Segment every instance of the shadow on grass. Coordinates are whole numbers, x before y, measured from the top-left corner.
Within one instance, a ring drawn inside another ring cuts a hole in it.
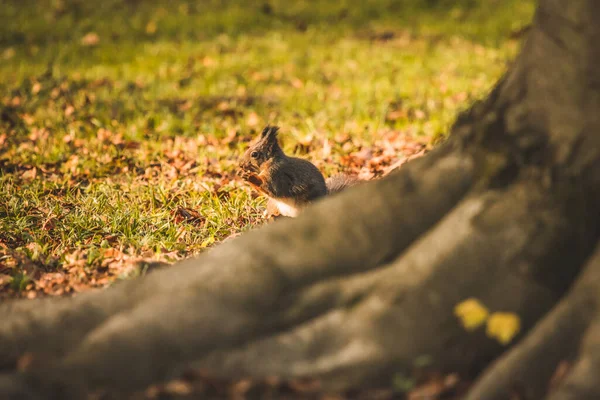
[[[80,0],[7,0],[0,9],[0,47],[13,48],[29,59],[50,62],[62,60],[74,62],[78,60],[116,61],[134,57],[137,49],[146,44],[165,41],[179,43],[209,40],[219,35],[255,35],[271,31],[288,33],[321,30],[326,34],[339,35],[356,30],[388,26],[419,32],[433,32],[439,35],[465,34],[470,40],[491,43],[501,41],[512,31],[520,29],[519,22],[523,20],[522,16],[531,14],[533,2],[517,0],[381,0],[350,3],[342,2],[306,0],[276,0],[264,1],[242,0],[207,0],[199,2],[188,0],[108,0],[100,2],[91,2]]]

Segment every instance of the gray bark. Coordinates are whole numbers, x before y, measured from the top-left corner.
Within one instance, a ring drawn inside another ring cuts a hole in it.
[[[579,283],[565,296],[598,242],[600,183],[600,29],[600,6],[596,0],[542,0],[522,53],[488,98],[458,118],[449,141],[433,152],[381,180],[361,185],[310,206],[298,219],[277,222],[230,241],[201,256],[106,290],[71,298],[1,304],[0,357],[5,372],[0,378],[0,394],[18,393],[31,398],[46,392],[87,390],[101,388],[131,391],[176,375],[189,365],[210,369],[214,374],[230,377],[277,375],[286,378],[311,377],[320,379],[328,390],[370,385],[388,385],[396,374],[409,374],[422,359],[429,360],[431,368],[472,377],[505,353],[474,385],[472,398],[502,398],[526,365],[539,371],[535,378],[520,383],[525,393],[544,395],[549,377],[563,358],[577,358],[571,373],[551,395],[553,399],[574,398],[572,393],[594,396],[599,386],[592,378],[598,374],[596,303],[592,282]],[[478,299],[491,309],[514,312],[521,318],[522,333],[510,350],[479,332],[466,332],[453,314],[454,306],[470,296]],[[27,352],[41,359],[26,371],[18,371],[17,360]],[[560,345],[560,353],[551,357],[543,350]],[[594,274],[596,261],[588,262],[585,274]]]
[[[600,301],[600,247],[598,247],[590,261],[572,289],[527,336],[523,341],[493,364],[470,391],[465,400],[485,399],[490,400],[501,400],[509,398],[512,392],[521,391],[520,395],[527,399],[542,399],[546,393],[553,376],[561,362],[571,362],[576,356],[582,338],[597,314]]]

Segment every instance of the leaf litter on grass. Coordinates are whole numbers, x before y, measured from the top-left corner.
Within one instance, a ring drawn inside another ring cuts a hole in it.
[[[4,104],[17,104],[5,126],[11,134],[2,136],[4,147],[0,157],[2,172],[2,197],[6,202],[3,218],[6,233],[0,235],[1,254],[0,261],[0,297],[37,297],[41,295],[66,295],[110,285],[114,280],[137,275],[143,262],[173,262],[265,222],[260,209],[264,202],[233,174],[239,155],[261,126],[261,116],[251,110],[245,121],[253,127],[244,132],[227,124],[222,136],[201,133],[191,136],[169,135],[159,142],[143,138],[154,133],[147,128],[142,136],[129,134],[123,123],[100,123],[95,104],[104,88],[116,86],[107,80],[80,81],[44,74],[21,83],[18,98],[5,97]],[[299,156],[307,156],[329,174],[341,172],[357,175],[364,179],[380,177],[427,150],[427,139],[417,138],[405,132],[386,128],[373,142],[343,132],[321,141],[323,134],[313,132],[297,140],[292,151]],[[159,223],[169,237],[168,244],[161,243],[161,237],[138,237],[136,229],[149,230],[146,234],[151,236]],[[61,135],[54,132],[58,127],[46,127],[41,124],[47,118],[55,118],[58,125],[66,124]],[[217,112],[230,109],[231,99],[215,99]],[[245,199],[255,199],[250,207],[241,202]],[[22,226],[22,230],[9,229],[10,223]],[[285,141],[291,147],[293,138],[286,134]],[[144,239],[154,245],[143,245]]]
[[[435,10],[387,10],[383,4],[361,4],[350,10],[333,3],[314,12],[300,3],[289,9],[275,2],[266,9],[242,2],[233,11],[210,4],[147,2],[135,8],[112,7],[97,8],[65,1],[46,12],[39,8],[11,8],[13,17],[0,27],[8,39],[22,40],[5,48],[0,66],[0,298],[71,294],[144,273],[149,262],[175,262],[267,222],[262,215],[265,201],[234,175],[240,154],[266,123],[280,124],[285,152],[311,160],[328,176],[341,172],[356,175],[365,180],[377,179],[428,151],[467,101],[483,95],[518,48],[509,33],[520,28],[531,13],[530,2],[512,1],[495,10],[493,19],[487,5],[469,9],[473,19],[451,27],[453,15],[441,10],[446,19],[435,18]],[[107,9],[118,24],[104,25]]]
[[[53,243],[57,248],[43,257],[35,254],[40,253],[38,242],[30,242],[23,248],[0,237],[0,276],[11,277],[18,270],[22,270],[29,280],[26,286],[17,288],[10,285],[10,279],[0,280],[0,297],[8,298],[18,296],[33,298],[42,295],[64,295],[80,292],[89,288],[109,286],[115,279],[137,275],[141,262],[152,261],[173,262],[193,254],[191,250],[183,249],[179,251],[166,249],[156,252],[146,248],[126,247],[120,233],[104,229],[95,237],[90,237],[77,248],[76,242],[68,248],[56,242],[61,239],[58,232],[67,229],[63,217],[80,206],[66,201],[60,195],[66,191],[75,190],[77,199],[84,196],[85,188],[101,182],[110,186],[119,185],[117,177],[90,177],[88,171],[82,171],[83,180],[77,178],[78,172],[71,167],[79,162],[77,156],[70,156],[62,166],[67,166],[67,172],[62,174],[48,165],[27,169],[20,176],[21,184],[44,178],[46,185],[53,180],[69,179],[65,186],[53,187],[54,195],[50,194],[54,199],[46,202],[60,207],[58,212],[47,210],[29,209],[26,214],[27,219],[39,214],[29,229],[39,229],[43,241]],[[239,191],[247,192],[246,197],[251,198],[256,195],[229,172],[225,172],[218,160],[205,160],[206,167],[202,181],[197,180],[195,154],[187,154],[182,150],[165,151],[162,162],[131,168],[125,164],[119,168],[119,174],[139,174],[125,191],[134,190],[134,186],[151,185],[158,179],[166,178],[174,181],[174,186],[167,192],[156,190],[149,199],[152,207],[169,208],[170,219],[162,222],[175,225],[178,238],[182,238],[190,229],[200,229],[211,221],[197,209],[184,205],[187,191],[206,192],[215,202],[229,202],[234,194]],[[346,149],[337,170],[357,175],[366,180],[384,175],[412,158],[422,155],[426,150],[426,145],[419,141],[411,140],[401,133],[391,131],[382,135],[382,139],[371,146],[355,143],[351,149]],[[245,217],[239,214],[237,219],[227,218],[223,222],[232,225],[232,230],[221,235],[221,240],[239,234],[239,226],[257,226],[265,222],[259,208],[250,210],[255,214]],[[99,222],[107,223],[111,215],[98,215]],[[192,139],[176,140],[186,148]],[[114,135],[111,144],[120,143],[119,137]],[[310,145],[306,151],[317,151],[316,146]],[[33,260],[34,267],[26,267]],[[29,240],[21,237],[23,243]],[[321,163],[327,164],[326,157]]]

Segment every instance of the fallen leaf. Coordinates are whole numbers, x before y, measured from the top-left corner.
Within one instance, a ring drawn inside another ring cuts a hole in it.
[[[395,121],[400,119],[406,117],[406,112],[403,110],[393,110],[389,112],[388,112],[386,116],[386,120],[391,121]]]
[[[9,47],[4,50],[2,55],[5,60],[8,60],[14,57],[16,53],[15,49],[13,47]]]
[[[327,158],[331,156],[332,147],[328,139],[325,139],[323,145],[322,152],[322,156],[323,158]]]
[[[72,105],[68,105],[65,109],[65,116],[67,117],[71,116],[74,112],[75,110],[73,106]]]
[[[205,67],[211,67],[217,64],[215,60],[210,57],[207,56],[202,59],[202,65]]]
[[[253,381],[249,379],[242,379],[237,382],[233,383],[230,390],[234,395],[239,396],[245,396],[254,385]]]
[[[35,179],[37,175],[37,168],[35,167],[32,168],[26,171],[21,175],[23,179]]]
[[[35,82],[32,87],[31,92],[35,95],[39,93],[41,89],[41,84],[39,82]]]
[[[431,379],[427,382],[412,390],[410,392],[408,396],[408,400],[427,399],[438,399],[443,392],[445,388],[443,380],[438,377],[434,379]]]
[[[174,223],[180,223],[185,221],[191,223],[196,224],[200,224],[204,223],[205,219],[198,211],[188,208],[182,207],[178,207],[174,213]]]
[[[10,284],[11,280],[12,282],[12,278],[10,275],[6,274],[0,273],[0,288],[6,285]]]
[[[426,116],[425,112],[419,109],[417,109],[413,111],[415,118],[421,120],[425,118]]]
[[[155,33],[157,29],[157,25],[155,21],[151,21],[149,22],[148,22],[145,29],[146,33],[151,35]]]
[[[42,225],[42,229],[46,231],[50,231],[54,229],[55,227],[56,218],[54,217],[50,217],[46,219]]]
[[[256,71],[250,75],[250,78],[254,81],[262,81],[266,80],[266,76],[263,73]]]
[[[97,33],[93,32],[89,32],[81,38],[81,43],[82,45],[92,47],[90,46],[95,46],[99,43],[100,39],[99,35]]]
[[[495,339],[500,343],[504,345],[508,344],[518,333],[520,330],[520,319],[516,314],[507,312],[495,312],[490,315],[487,324],[486,334],[490,337]]]
[[[182,380],[175,380],[168,382],[165,386],[165,391],[170,394],[179,395],[187,395],[191,393],[193,389],[189,383]]]
[[[260,121],[259,117],[258,117],[257,113],[253,112],[251,112],[248,116],[246,122],[246,124],[250,127],[254,127],[258,125]]]
[[[121,258],[124,256],[124,253],[118,249],[113,247],[112,247],[105,250],[104,251],[102,255],[106,258],[110,258],[114,259]]]
[[[464,328],[468,331],[471,331],[482,325],[488,317],[489,313],[488,309],[475,298],[470,298],[456,305],[454,309],[454,313],[459,319]]]
[[[303,83],[300,79],[297,78],[293,78],[290,83],[294,88],[299,89],[303,88],[304,84]]]

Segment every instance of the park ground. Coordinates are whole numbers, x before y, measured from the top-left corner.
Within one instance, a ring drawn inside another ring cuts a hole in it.
[[[281,126],[281,141],[286,152],[310,159],[327,175],[339,172],[355,173],[366,179],[376,178],[425,152],[444,138],[458,112],[487,93],[515,55],[535,7],[532,1],[517,0],[333,2],[299,1],[157,1],[109,0],[101,2],[70,0],[5,1],[0,8],[0,299],[72,294],[144,274],[154,261],[170,263],[202,252],[230,237],[268,222],[262,217],[265,199],[258,196],[233,173],[242,151],[267,122]]]
[[[98,3],[79,0],[6,0],[0,5],[0,300],[71,295],[142,275],[159,263],[170,263],[202,252],[235,235],[270,222],[263,217],[265,201],[234,175],[241,152],[267,122],[281,126],[281,139],[285,152],[312,160],[327,176],[339,172],[358,174],[362,179],[375,179],[423,154],[444,139],[457,114],[487,93],[517,53],[535,8],[532,0],[385,0],[360,2],[215,0],[200,1],[106,0]],[[190,376],[146,389],[138,398],[307,398],[343,399],[319,393],[318,382],[222,381],[195,371]],[[463,391],[469,384],[452,375],[422,377],[420,384],[399,379],[389,391],[350,394],[348,398],[397,398],[399,391],[411,399],[433,398]]]

